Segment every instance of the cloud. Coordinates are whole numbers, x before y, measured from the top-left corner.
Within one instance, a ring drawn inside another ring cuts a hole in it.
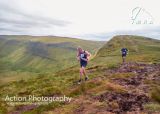
[[[160,7],[159,8],[158,0],[153,1],[151,0],[145,1],[133,0],[135,1],[121,0],[117,1],[117,0],[76,0],[66,0],[68,1],[60,0],[4,0],[0,0],[0,34],[35,35],[52,35],[72,37],[76,37],[85,39],[100,40],[109,40],[112,36],[120,34],[127,34],[142,35],[155,38],[159,38],[159,34],[160,28],[155,26],[160,26],[159,21],[160,23],[160,16],[158,12]],[[140,25],[132,25],[132,21],[131,18],[133,9],[138,6],[142,7],[151,14],[154,18],[154,24],[150,26]]]
[[[64,27],[71,23],[70,22],[62,20],[55,19],[43,16],[36,14],[30,14],[26,12],[20,11],[20,9],[16,9],[14,5],[14,7],[12,7],[9,5],[5,4],[2,2],[0,2],[0,34],[4,33],[4,31],[9,33],[16,32],[18,34],[24,34],[28,33],[29,29],[31,30],[36,29],[50,29],[54,30],[55,27]]]
[[[160,41],[160,26],[155,26],[157,27],[145,28],[134,30],[121,30],[110,32],[97,33],[93,34],[86,34],[82,36],[85,37],[89,39],[99,40],[106,41],[110,40],[113,36],[118,35],[135,35],[144,36],[156,39],[159,39]]]

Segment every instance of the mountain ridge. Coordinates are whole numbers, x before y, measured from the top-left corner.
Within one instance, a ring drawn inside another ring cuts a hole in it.
[[[0,98],[1,98],[8,94],[11,95],[15,95],[24,96],[32,94],[36,96],[58,96],[65,95],[70,97],[74,100],[69,103],[53,102],[47,105],[34,107],[33,105],[17,106],[17,108],[12,107],[12,111],[7,109],[11,108],[4,102],[0,102],[1,112],[7,112],[23,114],[38,114],[36,113],[49,114],[88,114],[92,113],[99,114],[104,114],[109,113],[113,114],[134,113],[143,113],[145,114],[150,113],[152,114],[160,112],[160,93],[159,95],[160,87],[159,71],[160,61],[160,45],[160,41],[142,39],[137,36],[133,36],[132,35],[133,39],[128,39],[127,35],[127,40],[123,41],[115,39],[108,42],[100,49],[98,53],[94,58],[90,60],[86,69],[90,78],[87,82],[83,81],[80,85],[76,84],[79,79],[79,64],[76,65],[63,70],[59,71],[54,74],[42,74],[37,77],[31,78],[27,80],[22,79],[18,81],[11,82],[8,84],[0,86]],[[120,51],[124,43],[129,49],[129,53],[126,59],[126,63],[122,64],[121,52]],[[134,44],[132,44],[132,40],[140,43],[136,43],[137,49],[135,52],[134,48]]]

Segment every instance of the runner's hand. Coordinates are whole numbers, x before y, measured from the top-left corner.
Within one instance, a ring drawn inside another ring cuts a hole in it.
[[[81,58],[77,57],[77,60],[80,61],[80,59]]]

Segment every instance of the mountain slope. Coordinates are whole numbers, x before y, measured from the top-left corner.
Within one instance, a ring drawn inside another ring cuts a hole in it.
[[[123,46],[124,47],[128,48],[130,53],[133,54],[140,54],[149,53],[153,51],[158,51],[156,52],[160,51],[159,46],[160,41],[159,40],[155,40],[150,38],[139,36],[123,35],[119,36],[116,36],[114,37],[101,48],[97,54],[97,56],[102,56],[115,55],[119,55],[120,50]]]
[[[0,55],[1,71],[7,70],[9,69],[14,71],[17,70],[27,71],[34,72],[53,72],[69,67],[77,64],[77,62],[75,58],[76,52],[76,47],[81,46],[85,49],[90,51],[93,55],[97,49],[103,45],[103,42],[90,41],[70,38],[61,37],[47,36],[41,37],[43,36],[2,36],[1,34],[0,39]]]
[[[145,62],[149,63],[160,62],[160,57],[159,59],[160,53],[160,41],[158,40],[153,39],[145,37],[140,36],[124,35],[119,35],[114,37],[101,48],[97,53],[96,57],[94,58],[92,66],[95,64],[93,63],[99,63],[99,65],[111,65],[119,63],[121,63],[121,48],[125,47],[129,49],[129,53],[127,57],[127,61]]]
[[[130,113],[141,113],[145,114],[150,113],[152,114],[160,112],[160,93],[159,95],[160,87],[160,81],[159,77],[160,73],[159,46],[160,42],[158,40],[148,39],[144,39],[143,37],[135,36],[116,36],[102,47],[97,53],[94,59],[90,60],[87,70],[90,80],[79,85],[77,85],[77,81],[79,78],[79,65],[75,66],[62,70],[58,72],[53,75],[44,75],[34,78],[27,80],[22,80],[10,83],[6,85],[0,86],[0,98],[4,98],[6,94],[13,95],[24,96],[28,95],[43,96],[59,96],[64,95],[72,97],[73,101],[69,103],[57,102],[50,103],[49,105],[43,105],[35,107],[31,105],[20,106],[14,107],[8,106],[6,102],[0,102],[1,112],[9,112],[23,114],[40,114],[38,113],[47,114],[89,114],[93,113],[98,114],[108,114],[106,113],[118,114],[116,113],[122,114],[127,112]],[[121,57],[120,50],[123,44],[130,50],[128,55],[126,64],[121,64]],[[135,51],[133,46],[131,41],[136,41],[137,50]],[[114,48],[112,47],[108,47],[109,43],[114,44]],[[125,40],[121,42],[124,38]],[[113,51],[106,51],[111,50]]]
[[[33,36],[17,35],[19,36],[13,35],[0,35],[0,85],[3,84],[13,81],[17,81],[23,79],[27,79],[33,77],[44,75],[53,74],[56,72],[78,64],[77,60],[76,59],[76,50],[78,46],[80,46],[89,51],[94,55],[97,50],[105,43],[103,42],[93,41],[77,39],[73,38],[62,37],[52,36]]]

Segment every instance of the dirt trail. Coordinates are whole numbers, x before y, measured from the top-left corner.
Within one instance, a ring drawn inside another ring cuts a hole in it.
[[[37,106],[35,105],[22,105],[24,106],[20,106],[15,109],[17,110],[9,113],[10,114],[22,114],[23,112],[35,109]]]
[[[110,80],[110,81],[113,85],[116,84],[121,86],[125,88],[126,92],[107,91],[107,92],[94,96],[90,96],[87,92],[86,94],[74,99],[70,104],[78,106],[77,108],[72,110],[72,114],[142,114],[140,113],[146,114],[144,108],[144,104],[150,102],[151,99],[149,98],[148,93],[151,88],[145,82],[146,80],[155,81],[160,81],[160,64],[148,64],[132,62],[130,63],[123,64],[118,67],[118,68],[107,70],[105,71],[106,75],[106,77],[105,78]],[[125,78],[119,77],[111,77],[115,74],[119,74],[127,73],[131,73],[135,75],[130,77]],[[90,80],[89,81],[97,82],[103,80],[105,80],[103,76],[100,76]],[[17,112],[10,114],[20,114],[20,112],[28,110],[31,110],[30,106],[29,108],[24,107],[21,109],[17,110]],[[53,111],[54,113],[55,114],[59,114],[63,113],[64,110],[62,108],[58,108]]]
[[[143,94],[149,93],[148,92],[150,88],[149,85],[145,84],[145,81],[148,80],[155,80],[160,81],[160,64],[155,65],[153,64],[134,63],[128,63],[123,65],[122,65],[117,69],[110,71],[114,74],[115,73],[130,73],[130,72],[134,73],[135,76],[127,78],[114,78],[111,80],[115,83],[118,83],[120,85],[125,86],[128,91],[133,93],[137,91],[134,90],[137,90]]]
[[[118,84],[124,87],[127,91],[125,92],[116,92],[114,91],[106,92],[97,96],[93,97],[94,100],[89,100],[93,102],[94,102],[98,101],[106,104],[106,106],[102,108],[96,107],[93,104],[95,103],[92,103],[88,106],[87,104],[86,107],[84,102],[83,105],[81,105],[80,109],[75,112],[78,114],[87,114],[91,113],[100,114],[136,114],[145,113],[144,108],[144,104],[150,102],[150,97],[149,99],[148,93],[151,88],[146,84],[145,83],[146,80],[156,81],[160,81],[160,64],[150,64],[138,63],[134,62],[136,63],[127,63],[119,66],[119,68],[116,68],[111,70],[107,70],[106,72],[107,76],[119,73],[132,73],[135,75],[127,78],[120,78],[116,77],[114,78],[110,77],[113,84]],[[88,110],[90,110],[93,109],[93,111],[89,111],[88,113]]]

